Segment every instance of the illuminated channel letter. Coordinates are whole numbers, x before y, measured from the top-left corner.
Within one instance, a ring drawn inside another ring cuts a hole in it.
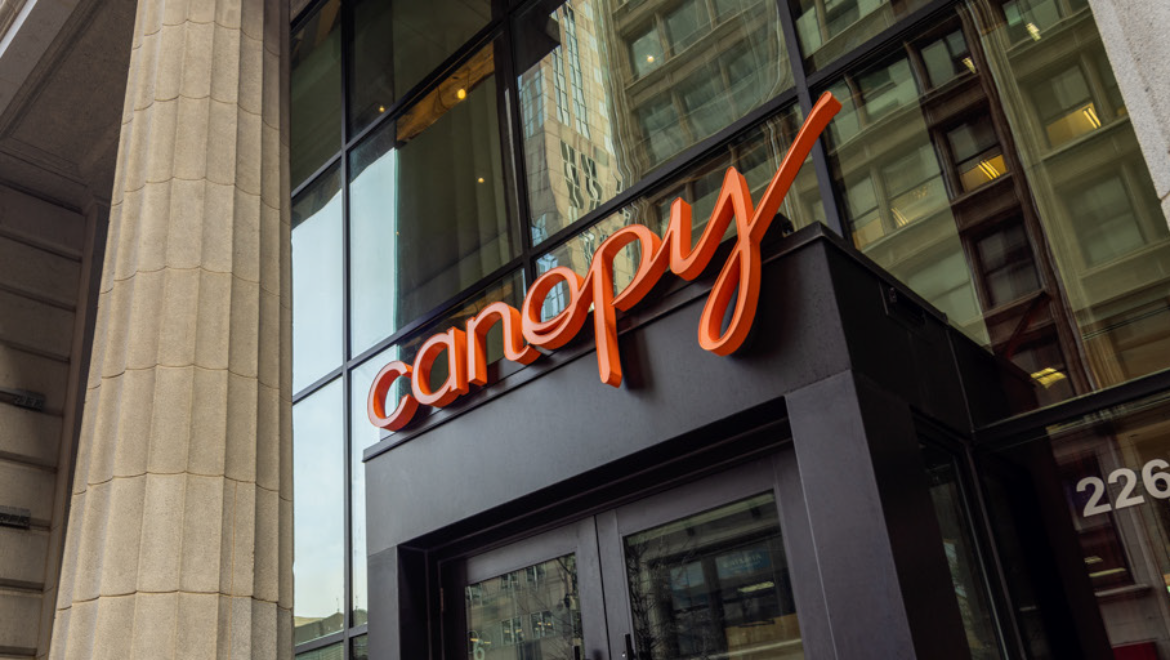
[[[382,368],[375,378],[371,387],[367,403],[368,418],[374,426],[396,432],[411,421],[418,407],[418,401],[410,394],[403,395],[393,413],[387,415],[385,411],[385,401],[392,386],[399,377],[411,378],[412,367],[400,361],[393,361]]]

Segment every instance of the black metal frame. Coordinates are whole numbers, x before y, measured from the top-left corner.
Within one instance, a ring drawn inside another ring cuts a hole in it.
[[[351,640],[366,633],[367,625],[352,625],[352,508],[351,475],[352,432],[349,412],[352,372],[378,353],[414,337],[510,273],[523,269],[526,283],[535,279],[537,258],[561,246],[583,230],[665,184],[723,148],[795,102],[807,115],[817,93],[841,74],[896,43],[900,38],[955,9],[963,0],[933,0],[818,70],[808,72],[789,0],[776,0],[781,28],[795,84],[710,137],[696,143],[576,221],[534,246],[531,240],[523,144],[523,129],[513,56],[514,19],[544,0],[492,0],[492,19],[478,33],[368,125],[355,132],[350,130],[348,113],[353,27],[353,4],[342,0],[341,25],[342,108],[340,124],[342,149],[293,189],[293,199],[334,167],[340,170],[342,185],[343,264],[349,263],[349,153],[387,123],[394,121],[484,47],[496,47],[500,120],[506,184],[505,197],[520,247],[517,257],[359,354],[352,355],[349,328],[351,283],[348,267],[343,268],[343,363],[293,395],[293,404],[302,401],[336,379],[343,378],[345,439],[343,443],[345,556],[345,623],[344,630],[296,647],[298,654],[343,642],[345,659],[351,656]],[[1162,372],[976,430],[977,444],[994,444],[1028,433],[1041,432],[1045,425],[1170,389],[1170,373]],[[819,140],[811,153],[828,227],[842,236],[846,233],[824,143]],[[292,20],[292,33],[305,25],[329,0],[313,0]],[[978,527],[985,516],[978,484],[966,474],[968,494],[975,497],[981,509],[971,512]],[[974,470],[969,451],[963,469],[968,473]]]

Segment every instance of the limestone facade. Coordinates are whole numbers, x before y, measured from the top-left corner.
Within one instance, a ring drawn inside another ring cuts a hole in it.
[[[285,53],[289,15],[285,0],[140,0],[137,8],[95,333],[74,477],[51,658],[283,658],[292,656],[292,528],[290,244]]]

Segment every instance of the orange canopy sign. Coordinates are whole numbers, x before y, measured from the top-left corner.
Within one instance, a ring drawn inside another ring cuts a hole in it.
[[[502,324],[505,359],[528,365],[542,354],[534,348],[556,349],[570,342],[583,327],[592,304],[600,381],[616,388],[623,381],[616,326],[616,310],[631,310],[653,287],[668,269],[683,279],[693,280],[706,269],[733,219],[737,230],[735,245],[709,296],[701,316],[697,337],[701,348],[725,356],[737,350],[747,337],[757,311],[761,275],[760,243],[812,147],[842,104],[827,92],[817,101],[756,207],[744,176],[729,167],[713,213],[697,243],[693,244],[691,205],[679,198],[672,203],[668,228],[661,239],[645,225],[630,225],[613,233],[596,251],[585,278],[565,267],[556,267],[543,274],[529,287],[521,311],[502,302],[492,303],[467,322],[464,329],[453,328],[430,337],[419,350],[412,365],[393,360],[376,375],[368,397],[368,417],[375,426],[398,431],[413,419],[419,405],[445,407],[470,390],[470,385],[486,385],[486,333],[496,322]],[[622,249],[633,241],[639,243],[641,259],[631,283],[615,296],[612,264]],[[542,322],[539,312],[552,288],[563,281],[569,291],[569,303],[556,317]],[[412,393],[403,396],[394,411],[385,411],[385,398],[397,378],[410,378]],[[448,377],[439,388],[432,391],[430,373],[435,361],[445,353]],[[725,330],[723,324],[732,301],[736,304]]]

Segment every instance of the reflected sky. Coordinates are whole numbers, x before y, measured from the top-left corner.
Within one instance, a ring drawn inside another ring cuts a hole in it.
[[[299,391],[323,376],[342,362],[342,203],[339,174],[335,171],[326,175],[294,203],[294,226],[292,232],[293,287],[293,391]]]
[[[294,614],[300,624],[302,618],[320,619],[338,612],[343,604],[344,592],[344,526],[342,445],[343,441],[343,383],[339,378],[293,407],[294,443],[294,513],[296,526],[294,571],[295,581],[295,603]]]

